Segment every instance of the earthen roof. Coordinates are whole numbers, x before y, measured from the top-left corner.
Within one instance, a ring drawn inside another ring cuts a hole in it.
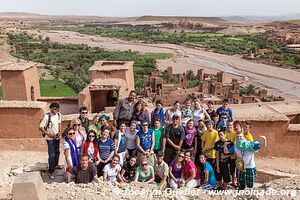
[[[123,79],[117,78],[109,78],[105,79],[97,79],[93,80],[93,82],[89,84],[89,88],[92,89],[104,89],[102,90],[111,89],[118,89],[123,86],[126,86],[127,82]]]
[[[37,63],[31,62],[27,62],[23,61],[21,62],[17,62],[9,63],[1,65],[0,66],[0,71],[23,71],[35,66],[37,66]]]
[[[289,101],[285,102],[274,102],[269,104],[269,106],[283,114],[288,115],[300,114],[300,101]]]
[[[132,66],[134,62],[130,61],[95,61],[94,65],[88,70],[91,71],[114,71],[123,70],[127,70]]]
[[[47,107],[47,103],[46,102],[36,101],[5,101],[1,100],[0,103],[0,108],[45,108]]]

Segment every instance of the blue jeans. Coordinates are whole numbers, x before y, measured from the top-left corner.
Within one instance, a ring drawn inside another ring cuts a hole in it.
[[[59,157],[60,151],[59,153],[59,148],[60,140],[45,140],[47,141],[48,149],[48,160],[49,168],[48,172],[51,173],[53,173],[55,171],[55,167],[58,166]]]

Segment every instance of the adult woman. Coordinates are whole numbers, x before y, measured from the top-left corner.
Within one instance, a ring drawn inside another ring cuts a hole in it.
[[[81,128],[81,123],[79,119],[78,118],[74,118],[71,122],[71,126],[69,127],[72,127],[74,129],[75,133],[73,137],[74,142],[75,141],[78,153],[80,153],[80,149],[86,137],[85,136]]]
[[[117,179],[120,180],[120,176],[121,166],[117,163],[119,163],[119,157],[118,155],[114,155],[112,158],[112,159],[111,163],[108,163],[103,169],[103,180],[106,181],[116,181]]]
[[[121,123],[120,125],[120,129],[116,132],[113,139],[114,139],[115,149],[115,154],[119,155],[119,164],[122,166],[125,159],[126,151],[127,150],[126,145],[126,125],[125,123]]]
[[[135,181],[143,182],[148,183],[155,183],[155,175],[153,166],[150,165],[149,166],[147,157],[142,157],[141,162],[141,166],[139,167],[137,167],[135,178]]]
[[[207,112],[206,111],[201,105],[201,104],[200,100],[195,100],[194,103],[194,107],[193,114],[192,112],[194,124],[197,124],[199,120],[204,120],[206,116],[207,119],[211,119]]]
[[[129,183],[133,181],[134,181],[135,176],[136,172],[137,164],[137,157],[135,156],[131,156],[129,160],[129,162],[128,162],[124,165],[123,166],[121,171],[120,178],[121,182]]]
[[[198,186],[199,184],[200,186],[200,176],[197,168],[193,161],[191,159],[191,151],[187,150],[184,155],[185,157],[185,164],[182,171],[181,178],[179,181],[179,185],[181,186],[185,186],[189,188],[193,188]]]
[[[115,147],[113,140],[109,137],[109,131],[108,129],[104,129],[101,134],[101,136],[98,142],[98,146],[100,157],[100,162],[98,165],[98,176],[99,178],[102,174],[102,170],[105,165],[110,162],[113,155],[114,155],[114,151]]]
[[[126,145],[129,156],[130,157],[134,155],[135,157],[136,155],[136,135],[138,131],[136,128],[136,122],[134,121],[132,121],[129,128],[128,126],[126,129],[125,138],[126,136]]]
[[[163,105],[161,100],[157,100],[155,106],[156,106],[154,110],[151,113],[151,124],[152,122],[151,126],[154,126],[154,122],[156,118],[160,118],[161,120],[161,126],[164,127],[165,120],[165,116],[163,115],[165,115]]]
[[[179,152],[176,156],[175,160],[174,160],[170,163],[169,168],[170,182],[169,180],[170,188],[173,189],[177,189],[179,186],[179,182],[181,175],[184,164],[184,154],[183,152]]]
[[[71,181],[71,173],[69,173],[72,168],[73,167],[77,166],[79,163],[78,153],[75,141],[73,139],[75,132],[73,128],[70,128],[66,130],[65,136],[63,144],[63,148],[65,157],[65,163],[66,181],[69,182]]]
[[[201,184],[201,187],[204,189],[209,189],[207,190],[214,189],[217,183],[214,172],[214,170],[210,164],[210,163],[205,160],[207,159],[205,155],[201,154],[199,157],[200,162],[202,165],[202,167],[201,167],[205,176],[204,180]]]
[[[168,124],[172,124],[172,118],[174,114],[177,114],[179,117],[179,122],[181,125],[181,113],[182,115],[180,108],[180,103],[179,101],[175,101],[174,104],[174,106],[166,111],[165,116],[166,114],[165,120],[166,118],[165,122],[168,126]]]
[[[140,130],[141,130],[141,123],[142,121],[146,121],[148,123],[148,127],[150,125],[149,114],[146,108],[145,107],[145,103],[142,101],[138,101],[134,106],[134,110],[132,116],[131,121],[136,121],[137,125],[137,129]]]
[[[185,106],[181,108],[182,117],[181,115],[182,122],[182,126],[186,126],[187,122],[191,119],[192,119],[193,116],[192,113],[193,112],[191,106],[192,104],[190,99],[186,99],[184,103],[185,105]]]
[[[154,151],[155,155],[159,150],[160,152],[162,145],[162,137],[164,130],[163,126],[162,128],[161,126],[160,119],[158,118],[156,118],[154,122],[154,126],[153,130],[155,139]]]
[[[195,141],[194,147],[195,153],[195,159],[196,157],[195,162],[196,166],[200,166],[200,162],[198,158],[199,158],[200,154],[202,154],[202,142],[201,137],[203,134],[206,129],[207,131],[207,129],[203,120],[199,120],[198,125],[198,127],[196,135],[194,139]]]
[[[86,140],[83,144],[80,151],[80,155],[84,154],[83,153],[89,156],[89,162],[91,163],[95,163],[95,165],[98,165],[100,161],[99,153],[97,145],[95,140],[96,136],[96,132],[93,130],[89,130],[87,134],[88,135]]]
[[[108,116],[104,114],[100,116],[99,121],[101,128],[100,127],[102,133],[103,132],[105,128],[106,129],[110,132],[109,133],[110,138],[113,138],[115,132],[114,131],[113,127],[108,124],[107,120],[109,120],[109,116]]]
[[[100,138],[101,128],[101,127],[99,123],[99,115],[97,114],[95,114],[93,118],[93,123],[89,125],[88,130],[94,130],[96,134],[95,136],[97,137],[94,139],[98,140]]]
[[[186,127],[184,128],[185,132],[185,138],[183,142],[182,147],[181,147],[183,151],[190,150],[194,155],[194,142],[197,131],[197,130],[194,125],[194,123],[192,119],[190,119],[187,123]]]

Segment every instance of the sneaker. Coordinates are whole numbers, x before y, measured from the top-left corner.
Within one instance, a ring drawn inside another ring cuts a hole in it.
[[[64,167],[60,165],[58,165],[54,168],[57,169],[63,169]]]
[[[54,180],[55,179],[55,175],[54,177],[52,173],[48,173],[48,175],[49,179]]]

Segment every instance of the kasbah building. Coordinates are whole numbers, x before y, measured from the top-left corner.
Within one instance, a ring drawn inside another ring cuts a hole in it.
[[[38,129],[39,122],[42,117],[49,109],[50,102],[56,101],[60,103],[62,116],[62,129],[66,128],[72,118],[78,116],[78,108],[84,105],[88,107],[90,120],[94,113],[106,113],[111,115],[115,104],[118,99],[127,97],[129,92],[134,89],[133,62],[115,61],[96,61],[90,70],[91,83],[82,90],[76,98],[52,97],[41,97],[40,92],[39,80],[36,63],[23,61],[12,63],[5,63],[0,65],[3,98],[0,102],[0,150],[16,150],[39,151],[47,151],[47,146]],[[234,112],[234,119],[242,122],[249,121],[253,124],[252,132],[255,139],[260,135],[265,135],[268,139],[268,146],[260,151],[256,156],[261,156],[295,158],[300,158],[300,154],[294,152],[300,152],[300,101],[294,100],[293,101],[263,102],[253,103],[251,99],[251,103],[241,104],[230,104]],[[189,96],[197,98],[201,98],[205,101],[210,99],[205,96],[211,92],[220,97],[229,97],[226,95],[231,95],[239,103],[243,101],[235,95],[242,78],[238,76],[227,83],[223,83],[226,78],[224,73],[219,73],[216,75],[207,75],[203,71],[199,70],[196,77],[203,82],[198,88],[185,89],[184,85],[186,81],[183,75],[174,75],[179,77],[179,85],[171,86],[163,82],[155,71],[145,82],[145,98],[152,99],[156,99],[160,98],[167,103],[166,106],[171,104],[175,95],[181,101],[183,101],[183,96]],[[220,98],[217,98],[213,101],[220,104]],[[153,102],[147,101],[148,106],[153,106]],[[173,75],[171,68],[168,68],[170,75]],[[262,90],[261,95],[265,96],[266,92]]]

